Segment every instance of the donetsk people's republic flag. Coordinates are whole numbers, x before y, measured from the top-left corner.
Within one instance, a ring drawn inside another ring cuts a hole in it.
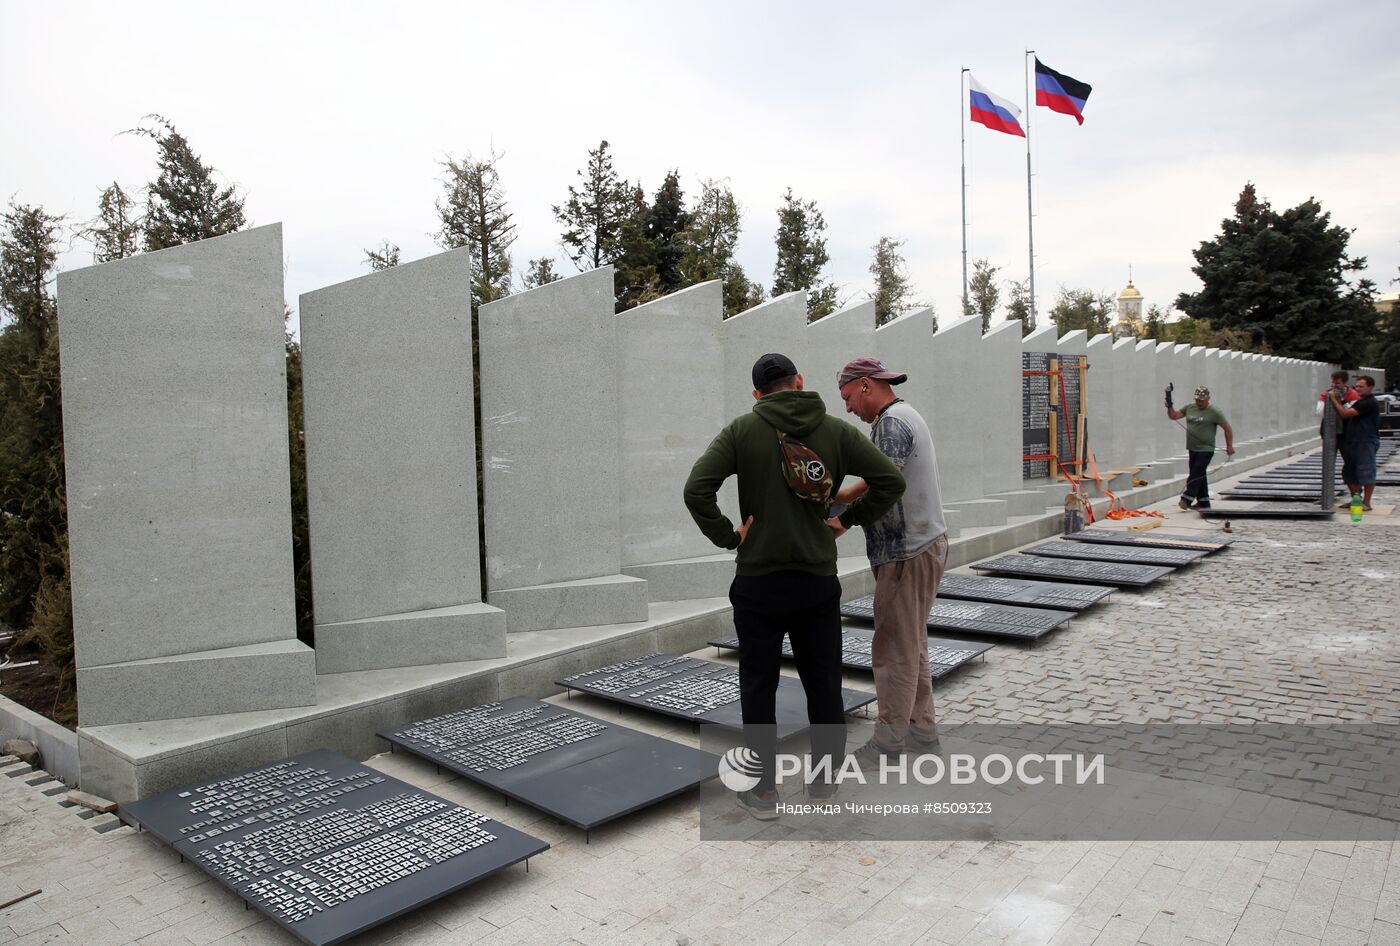
[[[978,83],[969,72],[970,94],[970,117],[972,121],[980,123],[994,130],[1013,135],[1026,137],[1018,121],[1020,109],[1008,100],[994,94]]]
[[[1036,104],[1048,107],[1054,111],[1073,116],[1079,124],[1083,124],[1082,110],[1092,90],[1091,85],[1060,73],[1042,64],[1037,57],[1035,62],[1036,80]]]

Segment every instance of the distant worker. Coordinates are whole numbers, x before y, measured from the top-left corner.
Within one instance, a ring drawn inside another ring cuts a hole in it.
[[[934,446],[926,421],[911,405],[895,395],[892,386],[906,382],[907,375],[890,370],[876,358],[862,357],[849,362],[838,375],[838,388],[847,410],[871,426],[871,440],[902,471],[906,481],[905,495],[878,522],[865,526],[866,550],[875,579],[872,665],[879,715],[872,739],[855,754],[862,766],[874,765],[883,757],[896,757],[909,748],[936,752],[938,745],[928,652],[928,620],[948,558],[948,546]],[[867,491],[863,482],[838,491],[837,503],[860,502]]]
[[[1359,375],[1353,384],[1359,399],[1349,405],[1343,404],[1334,390],[1329,395],[1340,416],[1346,421],[1342,447],[1343,465],[1343,479],[1352,495],[1363,494],[1363,510],[1372,511],[1371,502],[1377,477],[1376,460],[1380,439],[1379,432],[1380,411],[1378,402],[1374,395],[1374,379],[1368,375]]]
[[[1227,455],[1234,455],[1233,431],[1224,414],[1217,408],[1211,405],[1209,388],[1203,385],[1195,388],[1194,403],[1179,410],[1174,409],[1168,400],[1166,405],[1168,417],[1174,420],[1186,419],[1188,462],[1188,480],[1178,505],[1183,510],[1193,508],[1204,511],[1211,508],[1207,476],[1208,467],[1215,451],[1217,427],[1224,432]]]
[[[837,787],[832,778],[845,756],[846,724],[842,693],[840,587],[837,572],[836,536],[848,528],[877,521],[904,494],[905,482],[895,465],[853,426],[829,415],[819,394],[804,390],[804,381],[790,358],[773,352],[759,358],[752,368],[754,407],[722,429],[694,465],[684,488],[684,501],[701,531],[717,546],[736,550],[736,574],[729,593],[739,645],[741,707],[746,746],[758,754],[759,781],[753,789],[738,793],[738,804],[760,821],[778,818],[775,781],[776,699],[783,640],[786,634],[806,696],[814,771],[827,773],[807,786],[812,799],[830,799]],[[831,488],[849,475],[863,478],[870,486],[864,501],[830,518]],[[737,473],[739,514],[743,524],[737,527],[721,511],[715,498],[723,480]]]

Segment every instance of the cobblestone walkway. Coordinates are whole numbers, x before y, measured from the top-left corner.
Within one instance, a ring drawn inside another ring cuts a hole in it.
[[[816,944],[1135,944],[1400,944],[1400,861],[1394,841],[1246,842],[708,842],[700,840],[694,798],[681,797],[593,832],[592,838],[472,787],[408,757],[386,754],[369,764],[543,837],[555,847],[532,861],[353,940],[356,946],[450,944]],[[1145,591],[1120,592],[1032,648],[1008,643],[937,687],[939,714],[945,722],[1400,723],[1400,516],[1377,516],[1362,524],[1238,520],[1232,548]],[[123,826],[102,833],[24,778],[0,778],[0,903],[39,888],[44,892],[0,912],[0,944],[80,944],[86,946],[295,943],[153,838]],[[570,706],[650,731],[687,739],[690,730],[585,699]],[[1281,773],[1271,789],[1304,800],[1317,784],[1295,786]],[[1201,527],[1201,520],[1173,513],[1168,528]],[[864,739],[870,723],[860,722],[851,739]],[[1376,502],[1390,502],[1397,490],[1380,490]],[[1367,785],[1345,786],[1361,800]]]

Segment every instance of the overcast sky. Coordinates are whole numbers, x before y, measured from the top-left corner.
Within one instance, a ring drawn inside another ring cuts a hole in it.
[[[1400,7],[1391,2],[1076,3],[495,3],[78,3],[1,0],[0,195],[81,221],[93,217],[101,187],[115,180],[134,192],[154,177],[155,147],[148,138],[118,134],[154,111],[169,118],[204,159],[246,194],[249,223],[285,225],[287,298],[367,273],[364,249],[386,239],[401,245],[405,261],[432,254],[442,158],[503,152],[500,173],[518,229],[514,261],[552,254],[571,273],[551,211],[601,138],[610,141],[619,173],[653,191],[673,167],[690,195],[704,178],[727,178],[745,213],[739,258],[752,279],[771,284],[777,204],[785,187],[818,203],[828,222],[829,276],[852,302],[866,297],[871,247],[882,235],[902,239],[917,295],[950,321],[961,291],[959,176],[962,65],[993,93],[1024,103],[1024,49],[1034,49],[1045,64],[1094,86],[1082,124],[1044,108],[1032,108],[1037,296],[1043,314],[1060,285],[1118,293],[1132,272],[1149,305],[1197,288],[1190,251],[1217,231],[1247,180],[1280,210],[1315,196],[1337,224],[1354,229],[1351,252],[1370,257],[1369,275],[1387,292],[1400,264],[1400,54]],[[990,259],[1010,279],[1027,276],[1026,149],[1023,140],[968,124],[969,254]],[[60,260],[64,270],[91,264],[91,248],[77,242]]]

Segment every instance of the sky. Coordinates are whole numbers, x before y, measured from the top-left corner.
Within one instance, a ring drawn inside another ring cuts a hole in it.
[[[752,279],[771,285],[777,208],[786,188],[818,205],[828,224],[829,277],[851,304],[867,298],[873,245],[885,235],[902,241],[916,299],[948,322],[959,312],[962,266],[959,144],[965,132],[969,257],[988,259],[1006,280],[1028,276],[1026,142],[965,121],[964,66],[990,91],[1024,105],[1026,49],[1054,69],[1093,85],[1082,124],[1042,107],[1030,108],[1036,291],[1042,320],[1060,286],[1118,294],[1131,274],[1147,305],[1170,306],[1178,293],[1198,289],[1191,251],[1216,234],[1246,181],[1280,210],[1314,196],[1337,224],[1353,230],[1351,253],[1370,258],[1367,274],[1388,292],[1400,268],[1400,57],[1394,53],[1400,10],[1394,2],[1182,2],[1174,4],[711,2],[320,3],[0,2],[0,198],[46,208],[76,224],[93,218],[101,188],[115,181],[136,192],[155,177],[155,143],[124,132],[155,112],[168,118],[206,162],[244,195],[250,224],[284,224],[286,299],[295,311],[300,294],[366,274],[365,249],[391,240],[408,260],[431,255],[444,159],[501,155],[500,176],[519,231],[511,253],[519,271],[533,257],[554,256],[558,272],[572,273],[551,207],[563,202],[590,149],[606,138],[619,173],[652,193],[673,168],[688,195],[706,178],[727,180],[745,212],[738,259]],[[73,239],[59,260],[65,271],[91,265],[91,246]]]

